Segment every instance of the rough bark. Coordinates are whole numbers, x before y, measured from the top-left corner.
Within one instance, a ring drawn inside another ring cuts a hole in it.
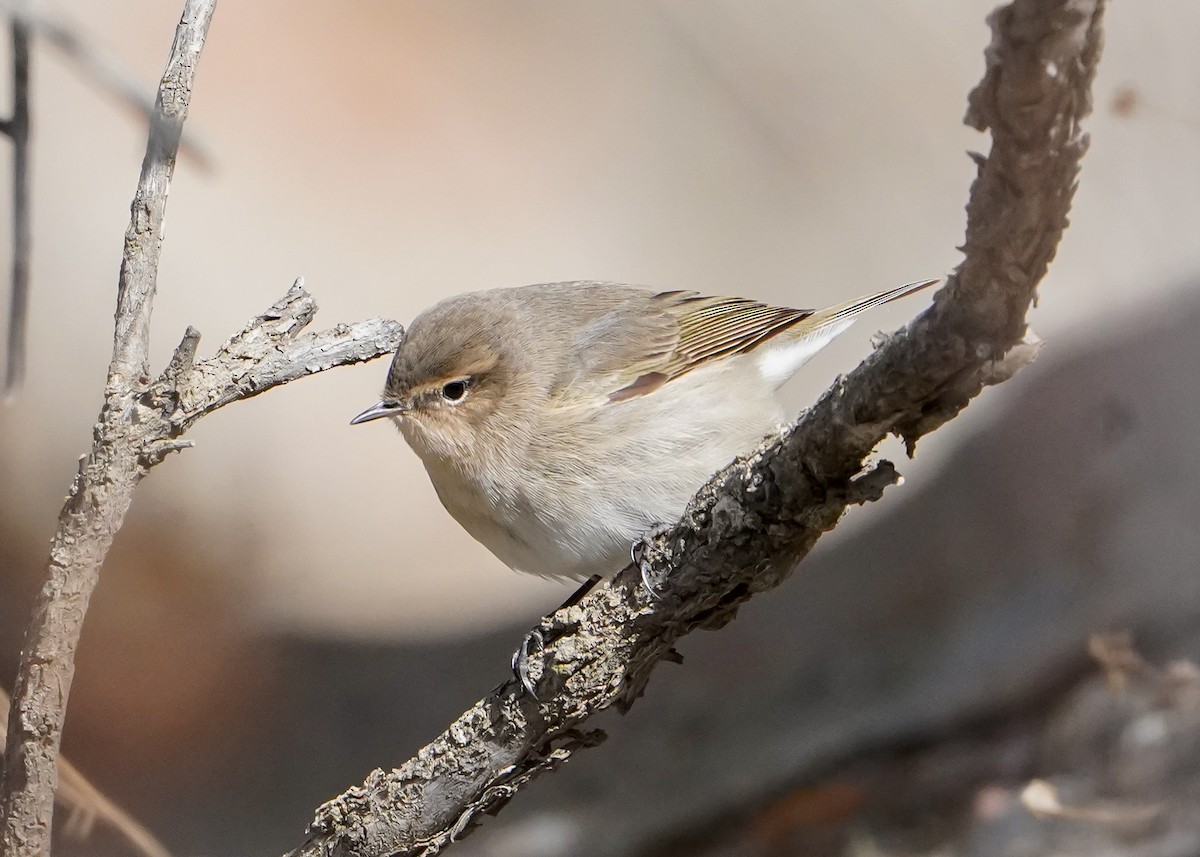
[[[979,170],[969,199],[965,257],[927,312],[881,345],[858,369],[839,381],[791,427],[718,475],[696,495],[682,521],[643,546],[662,589],[659,599],[647,596],[637,570],[629,569],[577,605],[548,617],[538,627],[546,643],[531,661],[540,702],[509,682],[485,697],[410,760],[392,771],[374,770],[363,783],[321,806],[297,855],[426,855],[438,853],[470,830],[482,812],[494,812],[532,779],[603,736],[579,731],[588,717],[614,704],[626,708],[640,695],[654,665],[674,656],[673,642],[696,627],[716,628],[731,620],[743,601],[782,582],[823,532],[833,527],[849,505],[877,499],[899,476],[886,460],[864,469],[865,459],[884,436],[897,433],[912,448],[917,439],[955,416],[986,385],[1000,382],[1031,360],[1037,347],[1025,342],[1025,315],[1064,231],[1080,162],[1088,143],[1079,125],[1090,109],[1090,87],[1100,51],[1103,0],[1017,0],[993,12],[985,78],[970,96],[967,123],[993,134],[991,154],[975,157]]]
[[[100,567],[131,503],[133,491],[143,476],[168,453],[191,445],[180,437],[196,419],[219,407],[311,373],[380,356],[397,348],[402,330],[394,321],[375,319],[318,333],[299,333],[315,314],[315,302],[297,283],[286,296],[230,340],[209,360],[195,361],[198,333],[190,328],[162,376],[151,378],[148,361],[148,339],[167,195],[198,60],[216,0],[187,0],[160,88],[126,238],[119,283],[114,351],[90,454],[82,458],[52,540],[47,580],[38,596],[24,646],[10,710],[1,804],[3,812],[2,852],[9,857],[48,854],[59,747],[76,650],[90,595],[98,581]]]

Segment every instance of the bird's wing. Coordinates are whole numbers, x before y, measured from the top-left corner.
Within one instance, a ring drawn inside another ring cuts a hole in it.
[[[773,307],[747,299],[703,296],[693,292],[673,291],[653,294],[647,292],[627,293],[619,304],[598,315],[582,329],[570,352],[578,356],[571,372],[560,380],[559,391],[567,399],[588,398],[599,393],[615,403],[650,393],[666,383],[706,363],[748,350],[811,315],[813,311]]]
[[[927,280],[882,291],[822,310],[777,307],[744,298],[707,296],[688,291],[670,291],[654,294],[627,289],[620,293],[620,300],[584,326],[571,351],[579,357],[566,384],[585,397],[599,393],[615,403],[645,395],[700,366],[752,351],[782,333],[802,346],[802,352],[776,373],[780,382],[863,312],[932,285],[938,280]]]
[[[678,337],[671,355],[657,369],[671,380],[711,361],[750,351],[766,341],[812,316],[814,310],[777,307],[742,298],[704,296],[691,292],[662,292],[651,297],[676,321]]]

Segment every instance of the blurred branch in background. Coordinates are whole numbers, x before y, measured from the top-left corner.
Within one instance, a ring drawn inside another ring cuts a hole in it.
[[[43,3],[30,0],[0,0],[0,8],[31,35],[43,39],[76,66],[83,77],[94,84],[148,124],[155,117],[155,99],[150,89],[117,58],[107,53],[72,22]],[[190,129],[181,137],[179,153],[190,159],[193,165],[203,170],[211,169],[213,165],[212,149],[194,129]]]
[[[9,16],[12,36],[13,103],[11,116],[0,123],[0,132],[8,136],[13,142],[13,258],[4,379],[2,393],[4,399],[10,400],[23,383],[26,364],[26,337],[31,259],[31,219],[29,207],[29,143],[30,139],[29,76],[32,36],[40,37],[63,53],[86,77],[149,123],[154,118],[155,102],[142,83],[117,60],[104,52],[63,17],[30,0],[0,0],[0,10]],[[189,156],[200,169],[206,170],[212,167],[211,149],[190,133],[180,141],[180,152]]]
[[[29,146],[30,128],[29,107],[30,37],[28,24],[13,11],[10,23],[12,43],[13,91],[12,111],[9,117],[0,123],[0,131],[11,139],[13,146],[13,211],[12,272],[4,380],[2,394],[5,399],[10,398],[21,384],[25,373],[27,321],[31,257],[32,253],[29,202]]]
[[[306,375],[384,355],[396,349],[403,329],[391,320],[373,319],[316,333],[301,333],[316,313],[316,304],[297,282],[283,298],[228,341],[209,360],[196,360],[199,333],[190,327],[164,371],[155,379],[149,367],[149,335],[167,197],[200,54],[216,0],[186,0],[151,119],[146,151],[126,233],[119,280],[113,352],[91,451],[82,459],[52,539],[47,580],[37,598],[22,654],[10,711],[3,783],[3,852],[6,857],[33,857],[48,853],[62,731],[83,620],[102,565],[142,477],[168,454],[192,445],[181,437],[198,418],[225,405]]]
[[[958,414],[984,386],[1005,380],[1033,359],[1037,346],[1025,341],[1025,315],[1062,237],[1087,141],[1080,124],[1091,108],[1091,85],[1100,53],[1103,0],[1018,0],[993,12],[984,79],[970,95],[966,122],[994,137],[990,155],[977,155],[978,173],[970,194],[964,258],[931,308],[833,387],[787,431],[715,477],[694,499],[683,521],[641,545],[649,576],[664,581],[661,599],[648,597],[637,568],[628,568],[601,590],[544,620],[535,632],[545,645],[528,666],[540,699],[524,694],[515,679],[490,693],[399,769],[373,771],[364,783],[319,807],[305,844],[291,854],[308,857],[436,854],[468,833],[483,812],[495,813],[535,776],[559,766],[579,748],[595,744],[603,734],[578,731],[590,716],[614,704],[627,709],[640,694],[658,661],[678,659],[672,644],[694,628],[721,628],[751,595],[777,586],[850,505],[876,499],[899,478],[891,462],[863,465],[878,442],[893,432],[909,445]]]

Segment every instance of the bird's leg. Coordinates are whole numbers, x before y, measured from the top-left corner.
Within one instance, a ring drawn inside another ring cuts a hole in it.
[[[536,682],[529,674],[529,656],[533,649],[542,649],[547,641],[539,625],[525,635],[519,647],[512,656],[511,667],[514,675],[528,693],[536,700]],[[596,587],[603,578],[598,574],[594,574],[572,593],[554,612],[574,606]],[[543,618],[543,622],[550,618],[550,614]]]
[[[673,525],[662,523],[658,523],[653,526],[640,538],[631,545],[630,553],[631,561],[640,571],[643,587],[651,601],[656,601],[662,599],[657,590],[658,584],[654,581],[652,565],[646,554],[648,543],[671,529]]]
[[[560,606],[558,610],[565,609],[576,605],[599,584],[603,577],[598,574],[593,574],[576,589],[574,593],[567,598]]]

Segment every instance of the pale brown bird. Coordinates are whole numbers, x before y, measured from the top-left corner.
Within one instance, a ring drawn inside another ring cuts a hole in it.
[[[773,307],[750,299],[706,296],[684,291],[652,292],[624,285],[584,282],[547,284],[472,293],[446,299],[416,317],[391,363],[382,399],[351,422],[391,418],[420,457],[445,508],[473,536],[513,569],[553,578],[585,579],[612,575],[628,563],[631,545],[650,529],[679,519],[689,499],[710,476],[786,422],[776,390],[806,362],[865,311],[935,284],[926,279],[820,310]]]

